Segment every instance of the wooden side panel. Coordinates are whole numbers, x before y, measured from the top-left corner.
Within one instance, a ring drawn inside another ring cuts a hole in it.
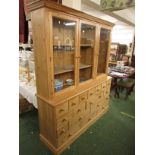
[[[51,69],[50,59],[51,59],[49,42],[50,42],[49,28],[48,22],[49,19],[44,17],[48,14],[47,13],[45,9],[40,9],[35,11],[34,11],[31,13],[32,25],[33,39],[35,59],[36,73],[36,74],[37,94],[47,99],[50,99],[51,94],[51,90],[52,84],[50,78],[50,72],[49,72]]]
[[[40,99],[38,97],[38,105],[39,117],[40,133],[42,135],[52,143],[52,145],[56,146],[56,127],[55,123],[54,110],[51,106]]]

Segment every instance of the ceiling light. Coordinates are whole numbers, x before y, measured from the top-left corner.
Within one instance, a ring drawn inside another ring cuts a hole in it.
[[[71,26],[75,25],[75,22],[71,22],[69,23],[64,23],[64,25],[69,26]]]

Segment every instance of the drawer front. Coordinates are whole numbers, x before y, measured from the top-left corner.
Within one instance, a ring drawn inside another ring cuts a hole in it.
[[[107,88],[106,91],[106,96],[107,98],[110,94],[110,88]]]
[[[103,95],[104,97],[103,92],[100,93],[99,92],[96,96],[96,100],[97,102],[101,100],[103,100]]]
[[[100,85],[99,84],[96,88],[96,93],[100,93],[102,90],[102,86]]]
[[[57,127],[58,129],[64,127],[64,126],[68,126],[69,118],[72,116],[68,115],[66,115],[62,117],[57,120]]]
[[[106,84],[107,82],[106,89],[106,94],[109,94],[110,92],[111,84],[111,80],[107,80]]]
[[[78,117],[78,115],[70,120],[69,125],[69,131],[70,135],[76,134],[74,133],[76,132],[87,123],[89,118],[88,115],[82,114],[80,115]]]
[[[68,132],[64,134],[64,135],[59,138],[58,139],[58,146],[60,146],[68,140],[69,136],[69,130]]]
[[[82,127],[87,124],[89,119],[89,115],[84,115],[80,117],[78,121],[79,122],[79,126]]]
[[[90,112],[91,114],[95,112],[96,110],[97,112],[97,102],[92,103],[94,102],[90,102]]]
[[[69,136],[71,136],[75,134],[79,129],[80,131],[80,125],[77,123],[69,127]]]
[[[106,82],[102,83],[102,90],[104,97],[106,94]]]
[[[104,110],[106,106],[107,107],[109,104],[109,97],[105,97],[104,100],[103,106]]]
[[[70,120],[69,127],[69,135],[71,136],[75,134],[80,128],[79,122],[78,124],[76,120],[78,119],[73,119],[75,120]]]
[[[94,113],[90,113],[89,117],[89,121],[93,119],[97,116],[97,111],[92,112]]]
[[[65,102],[56,107],[56,118],[59,118],[68,113],[68,102]]]
[[[106,81],[107,85],[111,85],[111,79],[109,79]]]
[[[105,101],[105,104],[108,105],[109,103],[109,97],[107,97]]]
[[[65,126],[59,129],[57,129],[57,138],[59,138],[63,137],[68,133],[69,129],[68,130],[68,125]]]
[[[69,100],[69,111],[75,111],[73,110],[77,109],[77,107],[79,103],[79,96],[75,97]]]
[[[106,89],[106,82],[102,83],[102,87],[101,85],[103,91],[104,90]]]
[[[87,101],[87,92],[83,92],[85,93],[82,93],[79,97],[80,102],[84,102]]]
[[[96,90],[97,89],[93,88],[89,90],[88,93],[88,99],[93,98],[95,95]]]
[[[103,109],[104,100],[102,100],[98,102],[97,105],[97,109],[98,113],[99,113],[104,110]]]
[[[66,127],[64,127],[58,130],[57,132],[57,136],[58,146],[62,145],[65,141],[66,142],[69,137],[69,130],[67,125]]]
[[[79,104],[75,110],[74,111],[74,115],[76,116],[77,115],[81,115],[83,112],[84,114],[84,112],[86,109],[86,103],[88,102],[83,102],[79,103]]]

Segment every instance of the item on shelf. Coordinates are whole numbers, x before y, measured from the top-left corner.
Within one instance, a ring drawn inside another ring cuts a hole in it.
[[[67,79],[66,81],[67,85],[71,86],[72,84],[73,86],[73,79]]]
[[[72,45],[72,41],[68,36],[65,40],[65,45],[70,46]]]
[[[75,49],[75,47],[73,45],[71,48],[71,51],[74,51]]]
[[[57,50],[61,50],[59,51],[63,50],[63,46],[59,46],[58,45]]]
[[[54,50],[58,50],[58,46],[54,45],[53,48]]]
[[[64,50],[67,51],[71,51],[71,46],[64,46]]]
[[[55,81],[55,90],[57,91],[62,90],[63,86],[63,80],[59,79],[55,79],[54,83]]]

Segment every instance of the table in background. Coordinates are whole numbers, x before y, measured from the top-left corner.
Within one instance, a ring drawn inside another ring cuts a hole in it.
[[[114,89],[115,87],[115,97],[116,95],[119,96],[118,90],[117,87],[117,83],[118,79],[123,80],[124,80],[128,78],[134,78],[135,70],[133,67],[125,66],[120,66],[122,67],[115,66],[117,67],[113,67],[109,69],[109,71],[108,75],[112,77],[113,78],[112,83],[111,89]]]

